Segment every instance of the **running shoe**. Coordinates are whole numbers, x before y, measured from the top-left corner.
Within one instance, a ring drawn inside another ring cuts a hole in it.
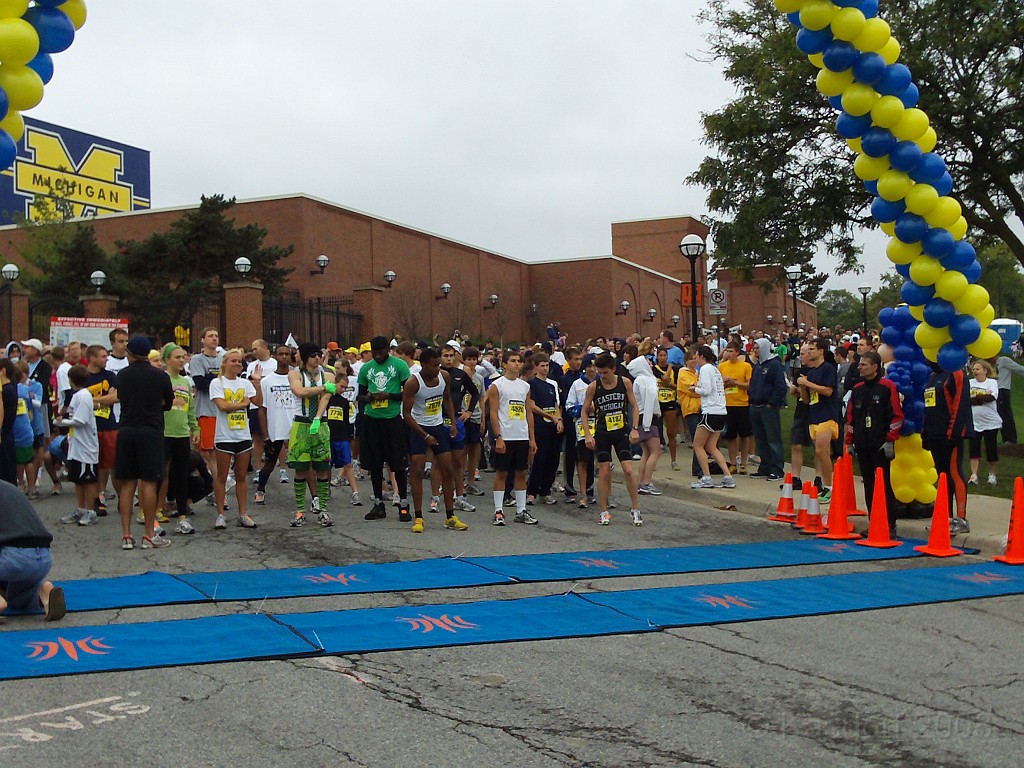
[[[145,518],[144,513],[142,509],[138,509],[136,512],[136,523],[143,525],[145,524]]]
[[[279,479],[280,483],[289,483],[290,479],[288,475],[286,470],[280,468],[279,473]]]
[[[351,505],[355,507],[362,506],[362,501],[359,492],[354,492],[351,497]]]
[[[341,481],[340,477],[335,476],[331,478],[330,483],[331,487],[338,487]]]
[[[254,503],[261,505],[265,504],[265,492],[257,490],[254,496]]]
[[[506,495],[502,504],[506,507],[515,507],[516,503],[514,497]]]
[[[724,488],[731,489],[736,488],[736,481],[734,477],[730,476],[726,477],[723,477],[719,487]]]
[[[225,493],[229,493],[235,488],[236,484],[235,478],[233,474],[229,474],[225,482]]]
[[[505,521],[503,512],[499,510],[495,510],[492,521],[492,525],[497,526],[505,526]]]
[[[296,528],[298,527],[302,527],[305,521],[305,515],[301,512],[296,512],[293,518],[290,523],[290,527]]]
[[[257,526],[256,522],[248,515],[239,516],[238,521],[238,525],[241,527],[251,529],[255,529]]]
[[[996,485],[998,481],[996,475],[992,473],[990,473],[987,480],[987,484],[992,485]]]
[[[450,530],[461,531],[468,530],[468,525],[463,522],[453,514],[445,520],[445,528]]]
[[[820,491],[818,496],[818,500],[820,504],[828,504],[831,502],[832,494],[832,488],[825,488]]]
[[[151,538],[147,536],[142,537],[141,548],[144,549],[155,549],[170,546],[171,542],[169,539],[158,536]]]
[[[640,495],[649,495],[650,493],[648,489],[648,484],[639,484],[636,492]]]
[[[323,527],[332,527],[334,524],[332,519],[329,514],[325,511],[321,511],[318,515],[318,520],[322,528]]]
[[[601,511],[599,519],[599,524],[605,526],[610,525],[611,519],[611,514],[607,511]]]
[[[465,497],[456,497],[454,504],[454,508],[456,511],[475,512],[476,508],[465,499]]]
[[[573,505],[578,503],[579,499],[578,495],[574,494],[568,494],[565,498],[565,503],[568,504]]]
[[[226,517],[222,514],[218,514],[214,525],[215,529],[226,529],[227,527]]]
[[[74,512],[60,518],[60,522],[64,524],[76,524],[81,518],[85,511],[77,508]]]
[[[438,513],[439,509],[440,497],[435,495],[436,496],[431,496],[429,510],[429,512],[434,513]]]
[[[155,521],[161,524],[170,522],[170,519],[166,515],[163,510],[158,510],[155,514]]]
[[[539,521],[528,511],[524,511],[517,513],[514,518],[514,522],[529,525],[536,525]]]
[[[413,519],[408,508],[401,508],[399,514],[399,518],[400,522],[409,522]]]
[[[634,526],[639,527],[643,525],[643,521],[640,510],[634,508],[631,512],[632,522]]]
[[[424,530],[424,522],[422,517],[417,517],[415,520],[411,530],[414,533],[422,533]]]
[[[647,486],[648,494],[654,496],[659,496],[664,493],[659,489],[652,483],[648,483]]]
[[[61,495],[62,491],[62,486],[60,482],[56,482],[53,486],[51,493],[52,496],[57,496]]]
[[[557,499],[553,496],[545,496],[543,504],[548,505],[554,505],[558,503]]]
[[[484,496],[485,492],[476,485],[471,483],[466,488],[466,494],[472,496]]]
[[[314,496],[312,499],[311,507],[313,512],[318,513],[320,512],[320,506],[318,497]]]
[[[81,517],[77,522],[78,525],[83,526],[87,526],[95,524],[99,518],[95,511],[90,509],[85,511]]]
[[[967,481],[969,485],[978,485],[979,483],[977,474],[971,474]]]
[[[381,501],[377,501],[374,505],[364,516],[364,520],[371,521],[386,518],[386,509],[384,503]]]
[[[183,535],[190,535],[195,533],[195,529],[187,519],[183,519],[178,522],[175,528],[175,533]]]
[[[965,534],[970,533],[970,526],[966,518],[962,518],[955,515],[951,520],[950,527],[950,533],[954,535],[959,534]]]
[[[691,489],[710,489],[720,487],[710,476],[703,476],[691,484]]]
[[[398,493],[394,492],[391,497],[392,506],[399,507],[401,504],[401,499]]]
[[[135,547],[135,540],[130,536],[123,536],[122,539],[121,546],[122,550],[133,550]]]
[[[671,463],[671,469],[674,471],[679,471],[679,466],[677,462],[673,461]]]

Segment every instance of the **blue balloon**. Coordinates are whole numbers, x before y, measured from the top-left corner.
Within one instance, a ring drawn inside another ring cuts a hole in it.
[[[29,22],[35,29],[39,38],[40,45],[39,50],[45,53],[56,53],[66,50],[73,42],[75,35],[75,28],[69,17],[58,9],[38,4],[25,12],[23,16],[24,20]]]
[[[854,116],[844,111],[836,118],[836,127],[837,133],[845,139],[859,138],[872,126],[872,120],[870,114],[862,116]],[[840,104],[839,108],[841,109],[841,97],[833,97],[829,99],[831,104],[833,98],[840,99]]]
[[[920,183],[934,184],[939,181],[946,172],[947,168],[945,162],[942,157],[932,152],[923,153],[917,166],[909,175],[915,182]]]
[[[898,141],[890,152],[890,165],[896,170],[908,173],[918,166],[921,161],[923,154],[920,148],[916,143],[909,141]]]
[[[67,0],[36,0],[36,5],[41,6],[53,8],[63,4]]]
[[[7,170],[13,163],[17,154],[17,145],[13,138],[4,130],[0,129],[0,170]]]
[[[976,260],[976,251],[972,244],[965,240],[955,241],[946,255],[940,259],[943,267],[950,270],[963,271],[969,268]]]
[[[897,273],[905,279],[908,280],[910,279],[910,264],[897,264],[894,268]]]
[[[892,322],[893,326],[900,329],[901,331],[913,326],[918,321],[910,314],[909,307],[905,306],[899,306],[894,308]]]
[[[932,185],[936,190],[940,197],[947,196],[952,192],[953,184],[953,180],[951,176],[948,172],[945,172],[940,179],[932,184]]]
[[[3,88],[0,88],[0,120],[4,119],[7,115],[9,111],[9,98]]]
[[[878,197],[878,191],[877,180],[868,180],[863,183],[864,188],[871,194]]]
[[[898,97],[904,105],[905,108],[913,108],[918,105],[920,93],[918,88],[912,81],[903,92],[897,95]]]
[[[911,324],[903,330],[903,339],[906,344],[912,347],[916,347],[917,345],[915,335],[916,329],[920,322],[911,315]]]
[[[824,29],[815,31],[804,28],[801,28],[797,34],[796,43],[799,50],[807,55],[822,53],[827,45],[832,41],[833,37],[830,27],[825,27]]]
[[[908,345],[902,345],[902,344],[894,348],[893,353],[894,360],[909,362],[914,358],[914,351],[912,347]],[[905,378],[904,377],[901,373],[901,378]]]
[[[876,221],[883,222],[893,222],[906,212],[904,200],[888,201],[880,197],[876,197],[873,201],[871,207],[871,214]]]
[[[982,272],[982,267],[979,261],[975,260],[966,268],[962,272],[969,283],[972,284],[976,283],[981,276]]]
[[[950,232],[944,228],[930,228],[926,234],[922,237],[922,248],[925,253],[930,256],[941,259],[953,246],[955,242]]]
[[[948,326],[956,315],[956,310],[952,303],[941,298],[935,297],[930,300],[925,304],[923,312],[924,320],[927,324],[937,328]]]
[[[800,20],[800,15],[799,11],[789,13],[785,15],[790,24],[798,28],[802,28],[802,24]]]
[[[885,73],[875,86],[876,91],[883,95],[898,95],[902,93],[912,81],[912,77],[910,69],[903,64],[899,63],[895,63],[887,66]]]
[[[923,305],[933,298],[935,290],[933,286],[922,286],[912,281],[908,281],[902,286],[901,293],[901,297],[903,301],[910,305]]]
[[[879,158],[888,154],[897,145],[897,138],[887,129],[879,127],[871,127],[862,134],[861,139],[861,147],[865,154],[874,158]]]
[[[948,342],[939,349],[937,356],[937,364],[945,371],[954,371],[963,369],[967,365],[968,359],[968,354],[966,349],[961,345],[954,342]]]
[[[893,315],[895,311],[892,307],[883,307],[879,312],[877,316],[878,324],[883,328],[893,324]]]
[[[854,7],[858,6],[861,0],[835,0],[834,4],[839,7]]]
[[[911,378],[914,385],[922,385],[926,383],[930,377],[931,373],[930,367],[926,363],[916,362],[912,366]]]
[[[886,63],[880,54],[872,52],[862,54],[853,65],[853,73],[856,80],[864,84],[873,85],[879,81],[886,72]]]
[[[965,346],[974,342],[980,337],[982,330],[979,320],[971,315],[961,314],[956,316],[950,324],[949,330],[952,341],[958,345]]]
[[[858,6],[866,18],[873,18],[877,16],[879,9],[879,0],[862,0],[864,1]]]
[[[39,52],[35,58],[28,62],[27,66],[35,71],[40,77],[45,85],[52,79],[54,72],[54,67],[52,59],[49,53]]]
[[[904,213],[896,219],[895,226],[895,233],[897,238],[905,243],[915,243],[920,241],[929,230],[929,226],[922,216],[911,213]]]
[[[883,326],[880,335],[882,341],[889,346],[894,347],[902,341],[902,332],[897,328],[893,326]]]
[[[840,113],[843,110],[841,96],[834,96],[832,97],[828,97],[827,101],[833,109]]]
[[[832,40],[825,48],[822,53],[824,65],[830,70],[836,72],[841,72],[850,69],[856,61],[859,55],[859,51],[849,42],[837,40]]]
[[[908,415],[915,422],[922,418],[924,414],[924,404],[922,400],[916,400],[904,401],[904,407],[905,417]],[[925,383],[932,373],[928,366],[924,366],[925,375]]]

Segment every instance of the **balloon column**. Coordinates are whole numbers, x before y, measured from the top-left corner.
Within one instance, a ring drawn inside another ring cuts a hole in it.
[[[936,476],[930,454],[922,449],[919,434],[924,414],[923,391],[930,372],[927,361],[936,362],[942,369],[952,371],[967,365],[969,355],[992,357],[1002,347],[998,334],[989,327],[995,316],[986,290],[976,283],[982,272],[973,246],[964,239],[968,226],[959,203],[951,195],[953,180],[942,157],[933,151],[938,140],[926,113],[917,107],[919,92],[909,68],[898,61],[902,50],[886,22],[878,16],[879,0],[774,0],[776,6],[797,29],[796,45],[818,69],[815,85],[837,112],[836,130],[857,154],[853,171],[874,197],[870,212],[890,239],[885,253],[906,281],[901,290],[906,306],[881,311],[882,340],[894,348],[894,360],[887,373],[904,395],[905,424],[893,469],[893,490],[899,501],[934,501]]]
[[[85,22],[87,13],[84,0],[36,0],[30,5],[29,0],[0,0],[0,104],[0,170],[9,168],[16,156],[16,145],[24,132],[24,123],[21,113],[38,105],[43,96],[44,85],[50,81],[54,72],[52,55],[65,50],[72,44],[76,32]]]

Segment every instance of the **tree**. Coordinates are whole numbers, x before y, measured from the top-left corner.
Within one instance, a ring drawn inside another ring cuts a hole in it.
[[[998,317],[1020,318],[1024,313],[1024,277],[1019,264],[1005,244],[1000,243],[980,250],[978,256],[982,269],[982,275],[978,282],[989,291],[991,303]]]
[[[846,289],[831,289],[824,292],[817,303],[819,325],[831,327],[839,325],[846,329],[857,328],[861,327],[863,323],[863,308],[862,299]]]
[[[746,0],[739,9],[726,0],[711,0],[701,19],[714,30],[709,37],[711,57],[726,61],[725,76],[739,89],[739,97],[719,111],[702,116],[707,142],[719,155],[706,158],[688,180],[708,188],[717,264],[741,271],[775,259],[786,265],[806,264],[818,249],[837,261],[836,274],[859,271],[859,249],[854,240],[858,228],[875,226],[869,215],[870,194],[856,181],[851,168],[854,155],[834,131],[836,112],[813,88],[815,69],[795,47],[794,30],[769,0]],[[1022,124],[1024,66],[1018,41],[1024,36],[1024,5],[1017,0],[889,0],[884,13],[902,47],[901,60],[911,68],[921,92],[920,103],[940,137],[938,148],[955,179],[955,190],[969,224],[977,230],[982,245],[1003,241],[1019,262],[1024,263],[1024,242],[1007,218],[1024,219]]]

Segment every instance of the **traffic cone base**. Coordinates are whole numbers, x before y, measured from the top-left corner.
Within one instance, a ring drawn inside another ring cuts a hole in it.
[[[901,546],[902,542],[889,537],[888,515],[884,483],[884,474],[882,468],[878,467],[876,471],[868,533],[868,538],[855,541],[857,545],[879,548],[891,548]]]
[[[775,514],[766,519],[779,522],[792,523],[795,521],[797,516],[794,508],[792,478],[792,472],[787,472],[785,478],[782,491]]]
[[[835,464],[833,486],[833,496],[828,516],[828,532],[818,534],[819,538],[834,540],[855,540],[860,538],[859,534],[852,532],[852,527],[848,521],[847,514],[849,504],[844,473],[848,470],[844,458],[839,458]]]
[[[994,560],[1011,565],[1024,565],[1024,482],[1019,475],[1015,480],[1013,500],[1010,517],[1005,554],[994,556]]]
[[[813,484],[810,490],[810,499],[808,504],[807,523],[804,528],[800,531],[800,535],[816,535],[827,532],[823,526],[817,489]]]
[[[940,473],[938,483],[937,496],[934,508],[928,544],[914,547],[915,551],[935,557],[949,557],[963,554],[964,551],[951,547],[948,490],[948,482],[946,473]]]

